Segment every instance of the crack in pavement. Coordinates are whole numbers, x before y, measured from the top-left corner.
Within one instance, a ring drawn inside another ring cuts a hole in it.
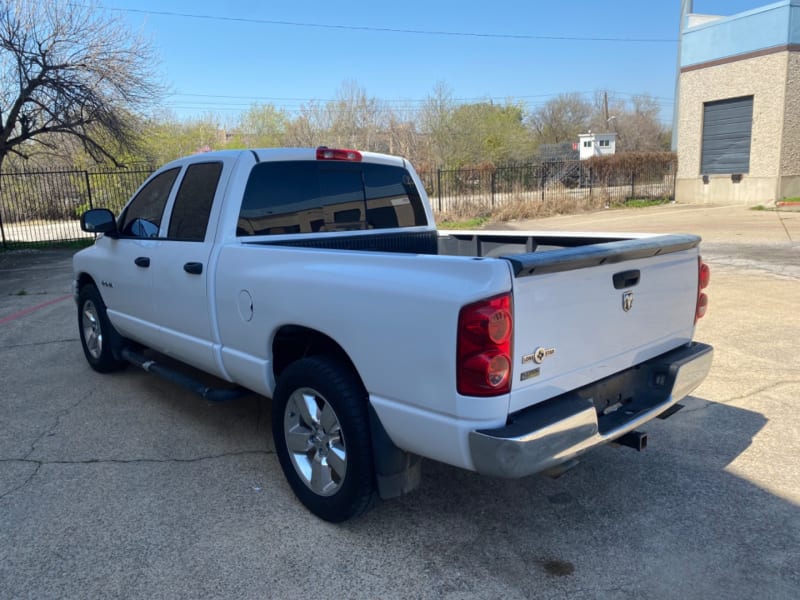
[[[55,430],[61,425],[62,419],[67,416],[85,401],[95,396],[99,386],[97,385],[86,394],[82,396],[79,400],[57,414],[55,416],[54,423],[44,430],[31,444],[29,451],[22,458],[27,459],[35,452],[37,444],[44,438],[55,434]]]
[[[632,584],[627,584],[609,588],[579,588],[566,590],[570,597],[577,593],[585,593],[590,595],[590,597],[596,597],[596,594],[600,592],[617,592],[630,593],[635,589]]]
[[[33,479],[38,473],[42,466],[42,464],[37,464],[36,467],[30,475],[26,478],[24,482],[19,485],[0,495],[0,501],[4,500],[8,496],[26,487]],[[0,461],[1,462],[34,462],[36,461],[18,460],[13,459],[10,461]]]
[[[742,395],[715,402],[722,404],[725,404],[739,400],[742,400],[756,394],[760,394],[785,385],[800,385],[800,380],[789,379],[791,380],[783,380],[774,382],[746,393]]]
[[[39,460],[27,458],[14,458],[8,459],[0,458],[0,464],[17,463],[36,465],[35,469],[26,479],[23,483],[0,495],[1,500],[26,487],[38,473],[43,466],[58,465],[82,465],[105,464],[144,464],[195,463],[210,460],[232,457],[258,455],[268,456],[276,454],[274,450],[246,450],[233,452],[187,458],[150,459],[146,458],[126,459],[105,459],[63,460]]]
[[[786,221],[789,219],[784,219],[782,212],[779,208],[776,212],[776,215],[781,225],[782,226],[787,237],[790,242],[794,242],[794,241],[788,228],[786,225]]]
[[[18,462],[36,464],[36,468],[26,479],[23,483],[0,496],[0,500],[26,487],[38,473],[44,463],[28,458],[34,453],[39,442],[47,436],[55,434],[55,430],[61,425],[62,419],[68,415],[86,400],[94,396],[99,386],[96,386],[86,394],[82,396],[79,400],[56,415],[53,423],[48,427],[31,443],[30,448],[22,459],[0,459],[0,463],[7,462]]]
[[[44,465],[79,465],[102,464],[148,464],[171,463],[191,463],[228,457],[252,455],[275,455],[275,450],[251,450],[202,456],[184,459],[178,458],[154,459],[141,458],[131,459],[105,459],[65,460],[39,460],[30,457],[37,450],[37,445],[46,437],[53,435],[61,425],[63,420],[83,403],[97,394],[101,386],[98,384],[91,389],[76,402],[56,414],[50,426],[45,428],[42,432],[30,445],[29,449],[22,458],[0,458],[0,464],[16,463],[36,465],[34,470],[21,484],[0,495],[0,501],[29,485]]]
[[[0,458],[0,464],[5,463],[22,463],[43,465],[78,465],[101,464],[150,464],[173,463],[193,463],[231,457],[255,455],[274,455],[276,451],[265,449],[267,450],[245,450],[185,458],[178,458],[174,457],[161,459],[157,458],[106,459],[96,458],[77,460],[40,460],[27,458],[19,459],[8,459]]]
[[[753,390],[742,395],[722,400],[706,400],[692,396],[698,400],[705,402],[706,404],[697,408],[685,409],[680,412],[687,414],[705,410],[715,405],[725,405],[751,397],[751,396],[764,393],[785,385],[800,385],[800,380],[785,380],[783,381],[773,382],[760,388]]]

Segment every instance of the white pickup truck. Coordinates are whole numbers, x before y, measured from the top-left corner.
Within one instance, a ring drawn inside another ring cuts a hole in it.
[[[105,209],[91,209],[80,219],[83,230],[99,234],[94,245],[74,256],[74,286],[81,343],[90,366],[101,373],[132,363],[197,390],[210,401],[236,396],[235,386],[272,398],[272,429],[279,462],[293,490],[304,506],[323,519],[338,522],[365,512],[376,495],[385,498],[408,492],[419,483],[421,456],[492,476],[517,477],[569,467],[582,452],[608,441],[643,448],[647,437],[634,429],[656,417],[666,418],[705,377],[711,365],[712,347],[692,341],[696,322],[706,311],[709,270],[698,255],[699,238],[692,235],[641,235],[476,231],[438,232],[420,179],[406,159],[378,154],[321,147],[316,149],[270,149],[225,151],[194,155],[167,164],[149,177],[117,217]],[[210,387],[173,366],[164,355],[215,376],[221,385]]]

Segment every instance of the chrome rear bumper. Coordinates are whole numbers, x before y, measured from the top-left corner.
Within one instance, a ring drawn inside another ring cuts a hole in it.
[[[714,349],[706,344],[691,343],[633,367],[601,381],[535,405],[512,416],[508,425],[498,429],[471,431],[469,437],[470,452],[476,470],[482,474],[511,478],[522,477],[542,471],[567,461],[595,446],[610,442],[660,415],[695,389],[709,373]],[[598,400],[619,395],[630,400],[615,411],[598,415]]]

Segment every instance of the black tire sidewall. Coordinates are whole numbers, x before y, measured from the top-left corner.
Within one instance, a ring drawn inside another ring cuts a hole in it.
[[[83,351],[87,361],[94,370],[103,373],[114,371],[123,367],[125,362],[114,357],[112,345],[119,337],[108,319],[106,312],[106,307],[98,290],[93,284],[87,284],[80,289],[78,299],[78,324],[80,339]],[[82,320],[84,306],[87,301],[91,301],[94,305],[97,313],[103,339],[102,349],[99,358],[93,357],[87,347]]]
[[[276,452],[284,474],[295,495],[312,513],[329,522],[341,522],[361,514],[369,508],[372,502],[375,488],[372,449],[367,408],[367,395],[361,383],[349,367],[334,359],[323,357],[308,357],[297,361],[288,366],[278,379],[272,403],[272,428]],[[347,454],[347,468],[345,477],[338,491],[330,496],[321,496],[312,491],[297,474],[285,442],[284,429],[284,412],[289,398],[294,391],[304,386],[318,391],[332,407],[338,418]]]

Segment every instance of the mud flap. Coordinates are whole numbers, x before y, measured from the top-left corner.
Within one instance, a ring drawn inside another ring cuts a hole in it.
[[[401,450],[392,442],[371,404],[369,410],[370,425],[377,487],[381,499],[395,498],[413,491],[419,484],[421,480],[421,457],[417,455]]]

